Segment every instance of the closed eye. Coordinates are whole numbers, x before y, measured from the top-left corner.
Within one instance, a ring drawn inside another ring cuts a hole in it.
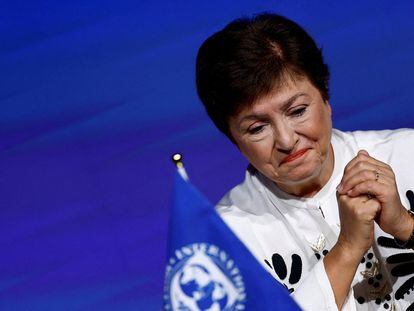
[[[291,112],[290,115],[294,117],[298,117],[302,116],[305,112],[307,108],[308,107],[303,107],[296,109]]]
[[[248,131],[249,134],[254,135],[261,133],[264,129],[265,125],[259,125],[261,126],[257,126],[249,128]]]

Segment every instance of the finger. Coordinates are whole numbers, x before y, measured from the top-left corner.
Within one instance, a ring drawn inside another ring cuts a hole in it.
[[[379,201],[375,198],[371,198],[365,195],[362,195],[356,198],[350,198],[350,200],[357,200],[359,201],[358,208],[358,214],[367,216],[366,220],[374,220],[377,216],[379,213],[381,209],[381,205]]]
[[[364,162],[366,163],[361,164],[359,168],[355,168],[344,175],[341,184],[338,188],[338,192],[343,195],[358,184],[365,181],[372,180],[385,184],[392,185],[394,184],[394,180],[392,177],[388,176],[381,171],[378,167],[370,163]]]
[[[363,195],[364,201],[363,201],[366,206],[372,210],[373,214],[374,215],[381,210],[381,202],[374,197],[368,196],[367,195]]]
[[[379,181],[379,182],[391,185],[395,184],[394,176],[388,173],[389,174],[383,173],[382,169],[370,163],[366,162],[359,162],[354,168],[346,172],[342,178],[341,182],[338,186],[338,190],[340,194],[344,194],[355,186],[359,183],[364,181],[371,180]]]
[[[342,204],[346,204],[348,201],[354,199],[349,196],[345,194],[346,195],[342,195],[337,192],[336,193],[337,198],[338,206],[342,206]]]
[[[348,162],[344,169],[343,176],[339,185],[340,187],[341,185],[348,173],[354,166],[368,157],[365,153],[364,151],[360,151],[355,157]]]
[[[381,161],[377,159],[370,156],[367,156],[366,159],[368,162],[381,168],[384,172],[392,171],[391,167],[388,164]]]
[[[389,168],[390,167],[386,164],[370,156],[367,151],[363,150],[360,150],[356,156],[348,163],[345,169],[346,171],[351,169],[359,162],[363,161],[371,163],[374,165],[376,165],[383,169],[388,170]]]
[[[395,180],[395,176],[390,166],[384,163],[366,155],[368,153],[364,150],[359,151],[357,156],[348,163],[344,170],[344,174],[338,188],[341,188],[344,182],[357,171],[368,169],[372,170],[377,171],[383,175],[390,177],[390,179]]]
[[[374,220],[380,215],[381,209],[382,208],[380,203],[377,199],[373,198],[366,198],[369,200],[365,201],[365,204],[368,204],[371,212],[371,216]]]
[[[357,163],[359,162],[363,159],[367,157],[366,155],[358,153],[352,160],[347,163],[344,169],[344,175]]]
[[[373,181],[374,180],[370,180],[360,183],[347,192],[347,195],[351,197],[357,197],[357,196],[369,194],[375,196],[376,199],[381,202],[384,202],[384,198],[386,198],[388,194],[388,193],[392,187],[388,185]]]

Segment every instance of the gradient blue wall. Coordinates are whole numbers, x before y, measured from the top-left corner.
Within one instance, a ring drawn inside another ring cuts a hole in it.
[[[234,18],[264,11],[278,12],[299,22],[313,35],[323,50],[332,72],[331,95],[335,127],[346,130],[414,127],[414,36],[413,1],[365,1],[361,2],[323,1],[113,1],[11,1],[0,4],[0,310],[158,310],[161,306],[168,215],[174,169],[169,159],[175,150],[184,153],[186,167],[194,184],[214,203],[243,177],[246,164],[237,151],[209,122],[197,98],[194,86],[194,62],[197,49],[204,39]]]

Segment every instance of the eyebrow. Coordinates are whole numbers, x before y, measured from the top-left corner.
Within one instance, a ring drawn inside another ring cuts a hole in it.
[[[282,111],[285,111],[293,104],[296,99],[302,96],[306,96],[309,94],[302,92],[301,92],[294,95],[293,96],[282,103],[281,108]],[[241,124],[241,123],[247,120],[254,119],[263,119],[265,115],[261,114],[251,114],[242,118],[239,123],[239,128]]]

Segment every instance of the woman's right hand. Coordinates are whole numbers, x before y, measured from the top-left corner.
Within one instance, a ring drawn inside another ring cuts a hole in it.
[[[366,252],[371,246],[374,240],[374,221],[381,208],[380,203],[374,198],[370,198],[365,195],[358,196],[353,198],[346,195],[339,195],[338,193],[337,198],[339,209],[340,222],[341,228],[337,243],[337,246],[341,248],[344,252],[358,263]]]
[[[337,243],[325,257],[324,262],[325,269],[335,296],[335,301],[340,311],[347,296],[358,266],[363,256],[373,243],[374,239],[374,220],[381,207],[380,203],[374,198],[368,198],[368,196],[363,195],[353,198],[346,195],[341,195],[337,194],[341,227]]]

